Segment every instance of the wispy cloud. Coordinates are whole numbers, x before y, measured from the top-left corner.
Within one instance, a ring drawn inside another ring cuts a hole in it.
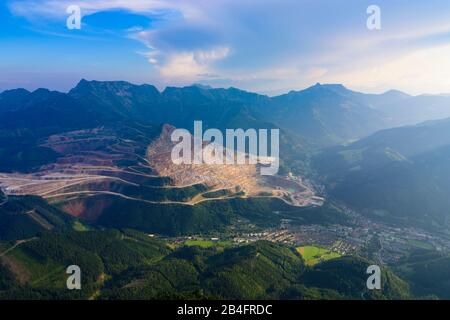
[[[164,54],[158,51],[152,51],[145,54],[152,65],[154,65],[163,77],[166,82],[176,82],[191,81],[205,78],[206,77],[218,77],[218,75],[214,73],[211,64],[228,56],[230,51],[228,47],[219,47],[208,51],[200,50],[188,52],[177,52],[166,54]]]
[[[175,10],[180,12],[187,18],[199,15],[194,6],[188,5],[188,1],[172,0],[137,0],[133,1],[125,0],[15,0],[10,2],[9,6],[12,12],[15,14],[30,18],[39,17],[45,17],[55,19],[65,18],[66,14],[66,8],[70,5],[77,5],[81,7],[85,15],[89,15],[97,12],[111,10],[125,10],[136,13],[147,14],[154,14],[164,10]]]

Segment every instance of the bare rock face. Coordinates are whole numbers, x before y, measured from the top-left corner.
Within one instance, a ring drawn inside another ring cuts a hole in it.
[[[306,184],[299,178],[291,176],[287,177],[278,176],[269,178],[261,176],[258,172],[257,164],[247,164],[176,164],[172,161],[171,154],[175,143],[171,141],[171,135],[176,128],[169,125],[164,125],[161,132],[160,136],[150,144],[147,150],[147,159],[149,164],[158,175],[170,177],[176,186],[187,186],[195,184],[204,184],[211,189],[216,190],[224,189],[231,190],[239,190],[247,196],[279,197],[290,204],[299,206],[312,205],[310,204],[320,205],[324,202],[321,198],[315,197],[315,193],[311,187]],[[204,151],[207,143],[203,143]]]
[[[238,186],[245,192],[250,192],[258,186],[256,174],[256,165],[214,164],[176,164],[172,161],[171,156],[172,150],[175,144],[170,137],[175,128],[169,125],[164,125],[160,136],[148,147],[147,154],[147,158],[151,167],[160,175],[170,177],[176,185],[183,186],[201,183],[213,188],[224,189],[234,188]]]

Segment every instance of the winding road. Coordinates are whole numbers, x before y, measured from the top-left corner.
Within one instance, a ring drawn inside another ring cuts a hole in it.
[[[5,252],[0,253],[0,257],[2,257],[4,256],[13,250],[18,246],[22,244],[26,243],[30,241],[38,239],[39,238],[34,237],[33,238],[20,240],[17,240],[15,244],[11,247],[4,251]]]
[[[3,188],[0,188],[0,189],[3,194],[5,198],[4,199],[0,204],[0,206],[2,206],[8,202],[8,194],[7,196],[6,192],[4,192]]]

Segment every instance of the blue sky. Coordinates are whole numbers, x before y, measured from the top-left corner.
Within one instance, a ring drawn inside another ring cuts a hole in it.
[[[166,86],[199,83],[220,87],[233,86],[270,95],[303,88],[315,83],[341,83],[353,89],[369,92],[380,92],[392,89],[399,89],[413,94],[450,92],[450,2],[437,0],[419,1],[389,0],[134,0],[7,0],[0,2],[0,90],[22,87],[32,90],[41,86],[66,92],[82,78],[101,80],[124,80],[136,83],[151,83],[162,89]],[[66,8],[70,5],[79,5],[83,16],[81,30],[66,29]],[[373,3],[381,8],[381,30],[367,30],[367,7]]]

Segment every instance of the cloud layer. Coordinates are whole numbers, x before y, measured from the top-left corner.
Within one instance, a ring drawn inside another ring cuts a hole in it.
[[[152,21],[151,26],[137,26],[120,31],[122,37],[136,41],[142,45],[141,49],[130,48],[130,54],[147,61],[149,68],[149,79],[154,79],[163,85],[201,82],[218,86],[235,86],[266,93],[276,93],[304,87],[316,82],[339,82],[360,90],[381,91],[396,88],[413,93],[432,92],[450,92],[450,84],[446,75],[450,74],[450,66],[445,58],[449,52],[450,34],[450,4],[435,0],[415,4],[402,0],[397,1],[379,0],[377,4],[381,7],[382,29],[378,31],[370,31],[366,28],[367,8],[372,2],[361,0],[336,1],[332,0],[247,0],[243,1],[227,0],[134,0],[87,0],[81,1],[67,0],[11,0],[8,7],[13,15],[25,18],[32,23],[38,21],[65,21],[67,6],[75,4],[81,7],[84,16],[92,16],[101,12],[120,11],[141,15]]]

